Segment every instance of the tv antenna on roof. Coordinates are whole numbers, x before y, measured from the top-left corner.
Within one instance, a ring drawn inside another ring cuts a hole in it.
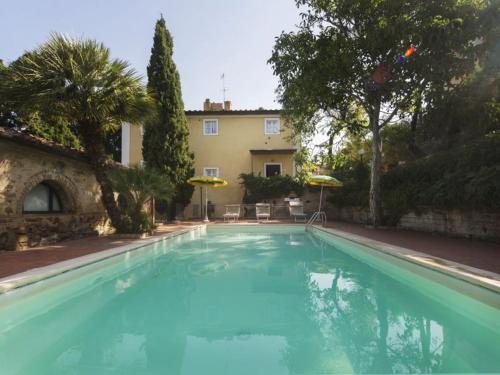
[[[223,102],[227,101],[226,100],[226,91],[228,90],[225,85],[225,73],[223,73],[220,78],[222,81],[222,86],[223,98]]]

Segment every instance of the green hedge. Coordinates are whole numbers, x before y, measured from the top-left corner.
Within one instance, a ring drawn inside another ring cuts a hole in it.
[[[281,176],[281,175],[269,177],[256,176],[252,173],[250,174],[242,174],[239,176],[242,184],[245,188],[245,194],[243,199],[243,203],[253,204],[267,200],[280,198],[294,193],[298,195],[302,195],[304,190],[304,184],[300,181],[290,176]]]
[[[395,224],[403,214],[410,210],[422,207],[428,207],[450,209],[500,209],[500,135],[494,134],[473,143],[452,149],[446,152],[437,153],[404,165],[394,168],[382,176],[382,197],[384,210],[387,214],[386,219],[386,224]],[[346,175],[345,186],[332,194],[329,200],[335,204],[341,206],[368,206],[369,176],[358,177],[353,173]]]
[[[360,161],[353,161],[346,164],[341,168],[337,169],[334,173],[334,177],[340,180],[344,184],[342,188],[335,188],[329,189],[330,193],[328,200],[337,206],[341,207],[345,206],[368,207],[368,196],[370,184],[370,179],[368,166]]]

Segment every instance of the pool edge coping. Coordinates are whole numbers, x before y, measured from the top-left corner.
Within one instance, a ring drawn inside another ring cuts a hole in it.
[[[34,268],[18,273],[0,278],[0,295],[19,288],[75,270],[128,252],[136,250],[150,244],[158,242],[200,229],[206,227],[206,223],[177,230],[164,234],[136,240],[128,244],[99,251],[81,256],[61,261],[44,266]]]
[[[337,236],[362,245],[369,248],[403,260],[447,275],[490,290],[500,294],[500,274],[470,266],[414,250],[380,241],[332,228],[326,228],[313,224],[312,228],[332,235]]]

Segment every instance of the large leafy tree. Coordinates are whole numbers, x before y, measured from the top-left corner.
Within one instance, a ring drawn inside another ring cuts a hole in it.
[[[4,69],[0,70],[0,101],[26,112],[36,110],[50,117],[57,116],[67,119],[69,123],[75,124],[75,128],[84,148],[101,189],[101,199],[113,226],[120,230],[121,217],[114,196],[113,189],[106,171],[108,162],[104,145],[104,137],[107,132],[117,127],[124,121],[137,121],[143,118],[150,105],[150,100],[136,73],[125,61],[111,59],[109,50],[97,41],[74,39],[55,33],[46,43],[27,53]]]
[[[454,78],[461,77],[473,70],[477,55],[481,52],[483,46],[478,41],[488,24],[482,24],[482,13],[488,6],[488,1],[460,0],[423,1],[417,0],[402,1],[390,0],[296,0],[297,6],[303,8],[302,19],[297,31],[281,34],[277,39],[270,62],[280,81],[278,91],[280,100],[296,131],[301,132],[314,130],[318,116],[336,120],[340,114],[353,107],[363,107],[372,139],[372,153],[370,193],[369,197],[372,222],[377,227],[381,218],[380,180],[381,170],[381,143],[380,130],[389,123],[425,102],[428,96],[437,90],[447,90]],[[412,43],[417,47],[417,52],[407,60],[399,62],[400,56]],[[353,125],[345,122],[332,121],[347,130]],[[380,76],[384,77],[381,84],[374,83],[374,77],[380,82]]]
[[[189,133],[183,104],[179,74],[173,59],[173,40],[166,26],[165,21],[162,16],[156,23],[153,45],[149,64],[147,68],[148,80],[148,88],[155,99],[157,109],[156,114],[151,120],[146,122],[142,148],[144,160],[147,168],[152,168],[167,176],[174,186],[175,192],[172,202],[170,212],[171,219],[175,214],[175,203],[185,204],[189,203],[194,188],[185,181],[193,175],[193,155],[189,152],[188,139]]]

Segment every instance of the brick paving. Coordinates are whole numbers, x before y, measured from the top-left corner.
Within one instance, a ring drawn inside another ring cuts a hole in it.
[[[335,222],[328,223],[328,227],[347,232],[390,244],[407,248],[500,274],[500,244],[496,243],[477,240],[444,236],[427,233],[393,229],[372,229],[356,224]],[[134,241],[133,239],[119,239],[111,237],[90,237],[74,240],[70,240],[50,245],[17,252],[7,251],[0,251],[0,278],[34,268],[41,267],[58,262],[130,243]],[[163,225],[159,226],[155,235],[160,235],[201,223],[192,221],[177,224]],[[271,221],[271,223],[289,223],[281,221]]]
[[[392,229],[374,229],[368,228],[362,225],[342,222],[333,222],[326,226],[339,230],[366,237],[375,240],[417,251],[470,266],[500,274],[500,243],[480,240],[456,237],[451,237],[439,234],[406,230]]]
[[[22,251],[0,251],[0,278],[11,275],[31,269],[45,266],[62,261],[86,255],[92,253],[128,244],[136,240],[133,239],[121,239],[103,236],[104,237],[87,237],[79,239],[64,241],[45,246],[32,248]],[[160,225],[155,233],[156,236],[177,230],[182,229],[194,224],[191,221],[186,223],[174,225]]]

